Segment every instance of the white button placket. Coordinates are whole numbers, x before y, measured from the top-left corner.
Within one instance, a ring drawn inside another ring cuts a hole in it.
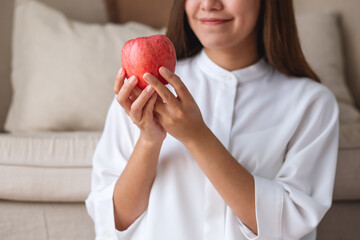
[[[212,128],[213,132],[216,136],[227,149],[229,145],[230,133],[232,124],[233,112],[235,102],[237,83],[236,78],[229,73],[225,78],[226,81],[219,84],[218,89],[221,97],[215,102],[214,118]],[[223,199],[211,183],[207,177],[205,183],[205,220],[206,218],[204,240],[218,240],[224,238],[225,230],[226,205]]]

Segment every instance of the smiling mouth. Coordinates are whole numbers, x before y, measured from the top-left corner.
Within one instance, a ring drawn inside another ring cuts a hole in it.
[[[200,22],[205,25],[209,25],[211,26],[215,25],[219,25],[227,23],[231,21],[231,19],[223,19],[207,18],[201,18],[203,19],[199,19]]]

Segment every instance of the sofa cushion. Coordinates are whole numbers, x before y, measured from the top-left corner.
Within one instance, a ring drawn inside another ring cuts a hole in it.
[[[16,6],[13,41],[12,80],[13,92],[12,101],[5,125],[5,130],[13,132],[58,131],[71,131],[75,130],[90,131],[102,131],[107,111],[113,97],[113,87],[115,76],[121,65],[121,52],[123,44],[129,39],[164,32],[138,23],[129,23],[120,25],[110,24],[92,24],[75,21],[68,18],[61,12],[35,1],[26,1]]]
[[[0,201],[0,239],[5,240],[88,240],[95,239],[94,224],[87,212],[86,208],[84,203],[44,203],[26,202],[4,201]]]
[[[61,133],[50,132],[46,133],[26,134],[0,134],[0,182],[2,183],[0,189],[0,199],[36,201],[84,201],[90,190],[91,176],[92,156],[101,135],[101,132],[67,132]]]
[[[359,148],[349,149],[340,149],[339,151],[337,167],[334,187],[334,191],[333,196],[334,200],[360,200],[360,173],[359,175],[360,167],[360,146]]]
[[[345,77],[345,65],[343,47],[341,36],[340,27],[336,13],[326,12],[318,12],[316,13],[310,13],[297,15],[297,22],[300,41],[306,58],[311,66],[320,78],[322,83],[328,87],[334,94],[338,100],[346,103],[353,104],[354,101],[346,84]]]
[[[355,124],[359,122],[360,122],[360,112],[354,105],[342,102],[338,102],[339,110],[339,116],[340,124],[342,125]],[[358,139],[358,142],[360,142],[360,139]]]
[[[339,150],[337,166],[335,181],[334,192],[334,200],[356,200],[360,199],[360,173],[359,175],[360,167],[360,121],[348,124],[341,124],[340,129]]]
[[[341,34],[344,45],[343,47],[345,54],[345,58],[347,82],[358,109],[360,109],[360,43],[360,26],[359,28],[360,18],[359,10],[360,8],[360,1],[356,0],[294,0],[294,4],[297,14],[308,13],[312,13],[324,11],[332,11],[338,13],[341,27]]]
[[[356,107],[352,96],[346,83],[345,64],[345,58],[343,49],[342,32],[339,22],[339,18],[337,14],[333,12],[326,12],[316,12],[297,15],[297,21],[300,41],[305,55],[310,65],[319,76],[323,84],[329,88],[333,92],[337,99],[339,106],[340,113],[339,116],[341,124],[347,124],[360,122],[360,112]],[[358,134],[355,139],[360,143],[360,137]],[[344,138],[342,135],[340,138]]]
[[[359,200],[355,201],[335,201],[330,209],[326,214],[323,220],[322,220],[317,228],[317,240],[354,240],[359,239],[360,233],[359,223],[360,221],[360,201]]]
[[[0,38],[0,131],[4,132],[4,125],[7,113],[10,105],[12,92],[10,81],[11,61],[11,40],[13,21],[14,8],[15,2],[26,1],[29,0],[2,0],[0,3],[0,27],[1,31]],[[99,0],[36,0],[48,4],[66,14],[70,18],[86,22],[92,22],[105,23],[107,19],[106,7],[103,1]]]
[[[350,149],[360,149],[360,121],[359,121],[351,123],[345,124],[340,125],[340,131],[339,136],[340,134],[339,144],[339,148],[340,150],[345,149],[349,150]],[[358,155],[359,160],[360,162],[360,155]]]
[[[26,165],[46,167],[91,167],[92,165],[91,158],[101,133],[99,132],[41,132],[28,134],[24,133],[20,134],[0,134],[0,164],[17,165]]]

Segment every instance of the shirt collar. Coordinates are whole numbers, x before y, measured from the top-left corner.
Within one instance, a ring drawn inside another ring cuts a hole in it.
[[[233,71],[229,71],[221,67],[211,60],[206,53],[204,49],[202,49],[199,54],[195,58],[195,62],[196,61],[198,65],[205,74],[210,75],[222,81],[227,81],[228,76],[231,75],[235,77],[239,82],[246,82],[263,78],[266,75],[270,73],[272,69],[265,59],[261,58],[260,60],[253,64],[247,67]]]

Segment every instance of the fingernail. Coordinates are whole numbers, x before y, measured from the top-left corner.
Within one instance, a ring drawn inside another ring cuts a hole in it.
[[[123,68],[120,68],[118,72],[118,76],[121,76],[124,72]]]
[[[163,67],[160,67],[159,72],[162,74],[166,75],[170,75],[171,73],[171,71],[165,67],[161,66]]]
[[[149,73],[145,73],[143,76],[143,78],[147,83],[149,80]]]
[[[130,85],[131,84],[135,84],[137,79],[136,78],[135,76],[131,76],[129,80]]]
[[[146,88],[146,90],[148,93],[152,93],[154,90],[154,88],[150,85],[149,84]]]

